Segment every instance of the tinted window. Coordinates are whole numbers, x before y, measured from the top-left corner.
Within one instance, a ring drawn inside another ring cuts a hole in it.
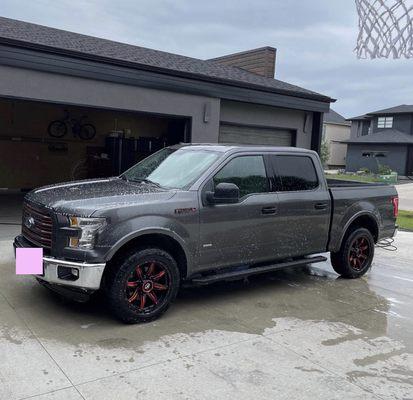
[[[248,194],[257,193],[268,192],[268,183],[263,158],[262,156],[242,156],[233,159],[220,170],[214,177],[214,183],[215,187],[219,183],[223,182],[236,184],[240,190],[240,196],[242,197]]]
[[[278,172],[279,182],[277,190],[282,191],[291,191],[310,190],[316,188],[318,185],[318,180],[315,168],[311,158],[304,156],[276,156],[276,167]]]

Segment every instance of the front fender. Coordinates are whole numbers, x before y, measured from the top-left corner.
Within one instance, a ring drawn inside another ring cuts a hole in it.
[[[111,236],[105,239],[111,242],[109,251],[104,255],[105,261],[109,261],[116,253],[120,248],[132,240],[145,235],[152,234],[161,234],[170,237],[179,243],[185,253],[188,265],[192,265],[196,249],[196,245],[193,241],[194,236],[186,227],[174,220],[159,216],[141,216],[130,220],[122,222],[111,228],[109,235]]]

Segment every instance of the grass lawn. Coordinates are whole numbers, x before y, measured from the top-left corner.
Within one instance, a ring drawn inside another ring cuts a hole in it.
[[[412,230],[413,232],[413,211],[411,211],[399,210],[398,218],[397,219],[397,223],[399,226],[399,228],[407,230]]]
[[[360,175],[340,174],[328,174],[327,172],[326,177],[328,179],[335,179],[352,181],[365,182],[380,182],[379,179],[371,175]]]

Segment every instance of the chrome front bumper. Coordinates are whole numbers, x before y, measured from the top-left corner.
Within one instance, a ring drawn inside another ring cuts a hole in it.
[[[35,275],[35,277],[51,284],[56,284],[74,287],[91,290],[96,290],[100,288],[102,278],[106,263],[85,263],[61,260],[50,257],[43,257],[43,265],[44,271],[43,275]],[[78,278],[75,280],[70,280],[59,278],[58,273],[58,266],[77,269],[78,271]]]
[[[60,285],[68,287],[83,289],[86,291],[94,291],[99,289],[101,285],[101,282],[106,263],[96,263],[78,262],[59,259],[48,256],[43,256],[43,275],[34,275],[35,278],[51,285]],[[63,279],[59,276],[58,269],[60,267],[73,268],[78,271],[78,275],[77,280]],[[20,235],[15,238],[13,245],[14,249],[20,248],[29,247],[29,243]]]

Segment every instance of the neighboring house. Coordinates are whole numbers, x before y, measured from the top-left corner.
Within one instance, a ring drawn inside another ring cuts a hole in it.
[[[108,141],[118,134],[131,140],[119,148],[132,144],[142,157],[164,145],[182,142],[232,142],[302,147],[319,151],[321,141],[323,113],[328,112],[331,98],[274,78],[276,50],[270,46],[209,60],[202,60],[0,17],[0,158],[2,165],[0,172],[0,187],[25,188],[70,179],[71,173],[83,158],[90,157],[89,168],[100,169],[100,173],[89,171],[88,175],[102,175],[108,159],[98,159]],[[93,140],[83,141],[71,133],[69,118],[67,135],[60,139],[51,138],[48,132],[49,122],[64,117],[66,108],[71,118],[88,117],[81,120],[95,125],[97,133]],[[105,153],[118,154],[118,148],[113,146]],[[125,157],[131,162],[136,155],[127,153]]]
[[[351,138],[346,142],[348,146],[346,169],[349,171],[356,171],[362,168],[367,168],[372,171],[376,172],[379,165],[385,165],[396,171],[401,175],[413,175],[413,105],[401,105],[369,113],[361,116],[350,118],[351,124]]]
[[[342,116],[330,108],[329,113],[324,114],[323,127],[323,139],[326,143],[329,149],[329,157],[326,163],[327,168],[331,169],[340,168],[344,168],[346,163],[347,144],[346,144],[341,141],[350,139],[351,123]]]

